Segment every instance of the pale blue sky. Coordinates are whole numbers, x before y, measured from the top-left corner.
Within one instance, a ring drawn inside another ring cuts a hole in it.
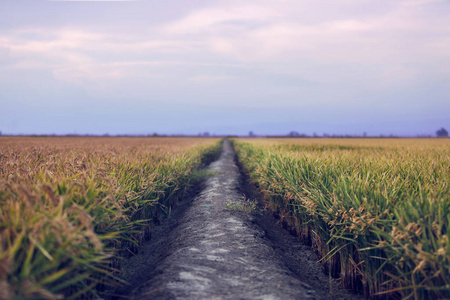
[[[420,0],[399,1],[339,0],[239,0],[213,1],[199,0],[183,1],[177,0],[101,1],[0,0],[0,131],[12,134],[64,134],[68,133],[115,134],[181,133],[190,134],[206,131],[218,134],[246,134],[251,130],[260,134],[283,134],[293,130],[308,134],[396,134],[401,135],[432,134],[441,127],[450,128],[450,1]]]

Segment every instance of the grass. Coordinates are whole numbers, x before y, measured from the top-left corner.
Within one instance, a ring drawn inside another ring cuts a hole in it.
[[[233,211],[237,211],[242,212],[246,214],[254,214],[259,212],[258,209],[258,204],[256,200],[254,200],[246,199],[245,194],[242,201],[227,201],[226,204],[226,208]]]
[[[296,229],[298,236],[312,245],[328,272],[339,277],[346,288],[363,291],[367,298],[376,297],[427,299],[443,299],[450,298],[450,141],[431,139],[397,139],[393,140],[373,139],[316,139],[274,140],[234,140],[239,159],[253,179],[264,192],[267,206],[285,222]]]
[[[0,299],[54,299],[97,298],[106,287],[121,284],[117,277],[121,256],[127,249],[131,251],[147,238],[149,225],[170,213],[172,207],[187,188],[205,175],[197,170],[217,155],[220,145],[218,139],[157,138],[18,138],[0,137]]]

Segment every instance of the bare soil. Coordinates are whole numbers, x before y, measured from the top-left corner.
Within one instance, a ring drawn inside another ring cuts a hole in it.
[[[208,167],[212,174],[205,182],[200,192],[195,197],[184,199],[172,213],[171,217],[163,221],[160,226],[153,228],[151,240],[140,249],[138,254],[124,261],[123,266],[123,278],[131,284],[115,291],[111,299],[362,299],[362,296],[352,294],[340,288],[336,281],[327,277],[312,250],[301,243],[278,223],[270,213],[259,208],[252,213],[245,213],[227,208],[227,202],[240,202],[244,200],[244,196],[258,198],[258,191],[248,183],[236,163],[235,153],[229,141],[225,139],[220,157]]]

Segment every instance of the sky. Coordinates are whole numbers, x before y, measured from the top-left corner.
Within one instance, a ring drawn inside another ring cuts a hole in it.
[[[4,134],[195,134],[207,131],[213,134],[285,134],[291,131],[307,134],[394,135],[410,136],[432,135],[442,127],[450,129],[450,0],[188,0],[90,1],[0,0],[0,131]]]

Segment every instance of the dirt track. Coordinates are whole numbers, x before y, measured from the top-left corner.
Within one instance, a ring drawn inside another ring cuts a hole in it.
[[[361,299],[361,297],[349,294],[339,288],[323,274],[314,254],[309,248],[298,243],[296,239],[283,229],[267,211],[261,214],[247,214],[227,209],[226,203],[230,201],[238,202],[243,200],[244,189],[241,182],[242,178],[235,162],[235,152],[226,139],[219,159],[209,166],[214,175],[206,180],[204,188],[193,200],[181,205],[172,218],[167,220],[154,231],[151,241],[140,250],[139,254],[127,260],[124,266],[124,278],[133,284],[115,293],[123,295],[114,298],[155,299]]]

